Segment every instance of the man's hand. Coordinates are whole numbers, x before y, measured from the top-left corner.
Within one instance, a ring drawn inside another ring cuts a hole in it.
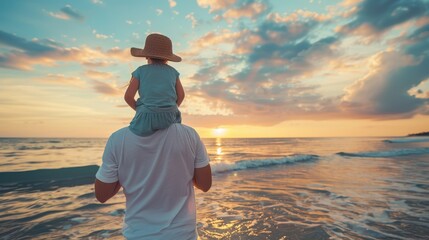
[[[112,183],[105,183],[97,179],[96,180],[94,186],[96,199],[100,202],[103,203],[105,202],[112,197],[117,194],[121,187],[119,181]]]

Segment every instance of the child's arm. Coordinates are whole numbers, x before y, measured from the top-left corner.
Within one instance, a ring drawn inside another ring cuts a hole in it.
[[[139,87],[139,82],[137,78],[132,77],[129,84],[124,96],[124,99],[129,106],[133,109],[136,110],[136,103],[135,96]]]
[[[185,95],[185,93],[179,77],[177,77],[176,82],[176,86],[177,102],[176,100],[177,106],[180,106],[184,99]]]

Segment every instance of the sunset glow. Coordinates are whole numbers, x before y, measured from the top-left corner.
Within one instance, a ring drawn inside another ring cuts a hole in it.
[[[145,59],[130,57],[130,47],[142,47],[148,33],[159,32],[172,38],[174,52],[184,59],[181,63],[169,63],[178,70],[186,93],[185,100],[180,107],[184,124],[194,127],[202,137],[258,137],[389,136],[428,131],[429,114],[429,55],[428,50],[429,3],[425,1],[374,1],[370,0],[296,1],[263,0],[257,1],[232,0],[228,1],[79,1],[73,2],[36,0],[23,4],[18,1],[3,1],[0,10],[0,137],[107,137],[114,131],[129,124],[135,112],[122,99],[132,71],[144,63]]]
[[[214,129],[213,130],[213,135],[216,137],[223,137],[225,135],[226,131],[226,129],[222,128],[216,128]]]

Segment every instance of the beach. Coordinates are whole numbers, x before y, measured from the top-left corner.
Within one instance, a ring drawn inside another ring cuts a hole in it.
[[[203,139],[209,153],[214,175],[212,188],[207,194],[196,190],[197,216],[197,229],[201,239],[426,239],[429,233],[429,138],[366,137],[362,138],[313,138]],[[106,139],[87,139],[1,138],[0,143],[0,211],[0,239],[122,239],[121,230],[125,207],[125,198],[121,192],[105,204],[100,204],[94,199],[93,188],[94,174],[101,162],[101,156]]]

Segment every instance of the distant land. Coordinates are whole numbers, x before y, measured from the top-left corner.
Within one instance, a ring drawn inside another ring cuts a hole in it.
[[[414,136],[429,136],[429,132],[422,132],[418,133],[409,134],[406,136],[411,136],[409,137]]]

